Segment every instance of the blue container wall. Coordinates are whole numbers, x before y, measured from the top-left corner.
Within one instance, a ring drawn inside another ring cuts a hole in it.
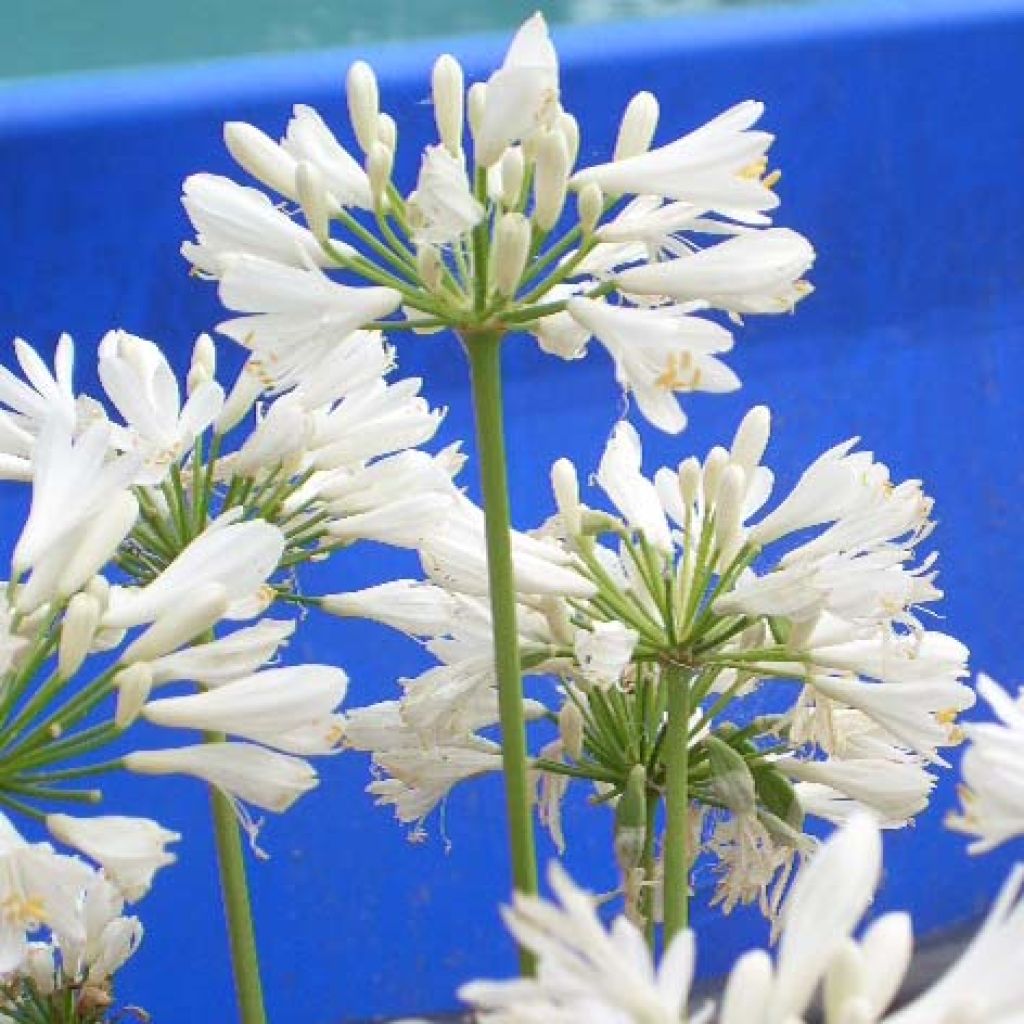
[[[777,414],[772,460],[784,488],[820,449],[855,433],[891,463],[895,477],[923,477],[937,500],[946,628],[969,642],[978,665],[1011,682],[1024,674],[1019,644],[1024,556],[1017,513],[1022,492],[1021,330],[1024,319],[1024,109],[1019,102],[1024,64],[1024,3],[888,4],[877,10],[819,9],[560,31],[565,101],[584,127],[583,163],[605,158],[623,105],[641,87],[662,98],[661,139],[673,137],[733,102],[755,95],[768,103],[767,125],[779,135],[773,160],[784,169],[781,222],[809,234],[819,250],[815,295],[792,317],[751,319],[730,360],[746,384],[737,395],[691,399],[692,427],[675,440],[644,430],[650,468],[725,440],[750,404],[767,402]],[[105,328],[118,325],[163,342],[183,366],[194,334],[222,318],[212,286],[190,279],[176,249],[189,230],[177,200],[181,179],[196,169],[233,173],[219,138],[223,119],[245,119],[277,133],[294,102],[313,103],[343,131],[342,75],[354,52],[34,83],[0,91],[0,194],[3,198],[0,330],[48,348],[62,329],[79,339],[84,385],[93,386],[92,349]],[[270,860],[251,869],[272,1018],[322,1024],[350,1017],[450,1009],[460,980],[510,973],[514,961],[495,914],[507,880],[500,786],[492,779],[457,790],[418,844],[364,796],[366,759],[345,754],[322,766],[323,786],[263,833]],[[112,809],[153,814],[184,833],[179,860],[140,907],[149,927],[145,948],[123,978],[123,995],[151,1010],[157,1021],[230,1019],[230,987],[203,790],[193,784],[127,779],[110,788]],[[561,454],[591,468],[622,405],[607,358],[596,349],[580,364],[544,358],[527,338],[513,338],[507,349],[511,456],[516,522],[530,526],[548,513],[547,466]],[[878,907],[908,907],[924,931],[976,914],[999,884],[1011,854],[970,861],[940,823],[955,799],[951,772],[918,827],[887,836],[888,880]],[[351,704],[391,697],[397,680],[427,666],[416,646],[373,626],[307,621],[287,658],[341,662],[352,675]],[[399,177],[413,181],[419,147],[432,136],[426,74],[439,47],[419,45],[364,52],[380,70],[384,102],[402,125]],[[403,339],[400,372],[424,375],[432,402],[449,407],[442,440],[472,437],[462,357],[450,338]],[[756,912],[723,920],[704,906],[714,879],[697,877],[702,971],[717,972],[767,933]],[[607,819],[584,808],[581,791],[566,809],[570,867],[594,888],[611,888]],[[415,570],[407,556],[368,548],[353,552],[316,583],[341,590]],[[447,42],[478,78],[501,56],[502,39]],[[6,498],[7,535],[19,502]]]

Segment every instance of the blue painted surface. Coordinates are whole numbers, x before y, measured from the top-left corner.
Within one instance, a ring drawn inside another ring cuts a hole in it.
[[[641,86],[660,94],[664,113],[660,138],[668,138],[747,95],[768,101],[767,124],[780,135],[773,157],[784,169],[782,222],[806,232],[818,245],[817,292],[794,317],[750,321],[731,360],[746,385],[736,396],[693,398],[691,429],[674,441],[645,430],[651,468],[722,440],[750,404],[767,401],[777,411],[772,460],[783,488],[824,445],[855,433],[889,460],[896,476],[922,476],[937,499],[947,628],[970,643],[978,665],[1009,681],[1024,676],[1019,648],[1024,551],[1019,523],[1024,419],[1019,393],[1024,302],[1024,109],[1019,102],[1024,64],[1024,2],[947,2],[756,13],[559,33],[566,102],[585,126],[584,162],[605,155],[624,101]],[[195,333],[221,317],[212,287],[189,279],[176,247],[188,230],[177,199],[180,180],[195,169],[230,172],[220,141],[220,121],[241,117],[276,132],[293,102],[313,102],[339,127],[345,119],[341,82],[351,51],[141,74],[111,74],[0,90],[0,190],[4,208],[0,328],[46,347],[67,328],[88,352],[107,326],[120,325],[173,346],[180,366]],[[322,1024],[350,1017],[448,1008],[459,980],[511,970],[510,950],[493,910],[506,885],[500,789],[494,780],[457,791],[425,845],[411,846],[389,816],[365,799],[366,761],[345,755],[323,766],[324,786],[264,833],[273,860],[253,869],[272,1018]],[[232,1020],[204,799],[198,785],[128,779],[111,788],[111,807],[156,814],[185,833],[179,866],[165,874],[142,908],[150,928],[144,951],[124,977],[124,995],[149,1007],[158,1022]],[[510,437],[516,520],[530,525],[547,512],[546,467],[560,454],[592,467],[621,404],[602,352],[571,366],[544,357],[524,338],[508,342]],[[908,907],[924,930],[967,917],[983,906],[1000,881],[1011,852],[972,861],[940,822],[955,797],[950,774],[917,828],[887,837],[888,882],[878,905]],[[396,678],[426,665],[416,647],[372,626],[309,622],[288,657],[339,661],[351,671],[353,704],[392,695]],[[416,44],[369,53],[382,75],[384,100],[402,124],[400,173],[407,182],[432,128],[425,81],[436,45]],[[401,344],[402,371],[427,375],[431,400],[451,407],[442,439],[471,436],[461,356],[451,341],[426,337]],[[576,802],[567,810],[571,868],[594,887],[610,886],[607,819]],[[698,906],[703,970],[720,972],[739,950],[765,940],[765,927],[753,913],[722,920]],[[370,549],[341,560],[324,586],[353,587],[413,568],[408,557]],[[479,76],[499,57],[503,41],[489,38],[447,44]],[[18,502],[7,496],[3,511],[10,522]],[[702,900],[712,880],[697,879]]]

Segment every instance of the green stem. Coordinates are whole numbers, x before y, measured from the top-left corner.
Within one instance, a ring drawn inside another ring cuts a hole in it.
[[[642,866],[645,885],[640,903],[641,915],[644,921],[644,933],[648,946],[653,954],[655,950],[655,919],[654,900],[656,844],[656,820],[660,797],[655,790],[649,789],[646,796],[645,838],[642,859]]]
[[[519,654],[516,599],[511,548],[511,531],[503,416],[501,366],[501,333],[494,331],[463,334],[462,339],[469,357],[485,513],[489,584],[493,625],[503,759],[514,887],[524,894],[537,893],[537,867],[527,768],[526,731]],[[532,956],[521,952],[521,965],[524,973],[533,973]]]
[[[666,826],[664,856],[664,914],[666,947],[679,932],[688,926],[689,894],[689,750],[690,678],[686,671],[671,670],[666,673],[668,692],[667,726],[665,739],[666,791]]]
[[[266,1024],[266,1020],[259,963],[242,841],[234,807],[228,797],[214,788],[211,792],[212,811],[218,858],[222,896],[228,929],[235,986],[241,1024]],[[217,734],[208,734],[207,742],[219,742],[225,737]]]

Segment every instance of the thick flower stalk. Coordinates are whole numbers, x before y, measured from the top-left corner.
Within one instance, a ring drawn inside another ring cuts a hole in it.
[[[291,368],[285,379],[251,362],[228,391],[215,381],[216,351],[207,335],[197,340],[185,390],[181,389],[162,351],[148,340],[114,330],[99,345],[98,361],[104,401],[74,391],[72,342],[61,338],[52,372],[29,345],[15,343],[25,380],[6,368],[0,374],[3,474],[32,484],[31,510],[15,546],[0,615],[0,806],[46,824],[53,835],[101,862],[129,900],[139,898],[159,867],[174,859],[164,848],[178,836],[145,819],[77,817],[62,810],[100,802],[102,774],[125,769],[140,775],[186,774],[210,785],[239,992],[247,1024],[264,1019],[238,824],[245,826],[256,852],[256,824],[248,807],[281,813],[318,783],[310,757],[332,753],[339,746],[347,676],[326,664],[271,667],[296,626],[292,619],[266,616],[272,604],[291,611],[308,603],[297,575],[302,566],[367,539],[407,546],[418,544],[458,497],[451,478],[462,462],[456,447],[434,457],[414,447],[433,436],[441,417],[418,396],[419,381],[387,381],[394,360],[379,334],[352,335],[330,370]],[[137,719],[166,728],[169,743],[154,749],[127,749]],[[189,683],[193,692],[163,696],[162,686]],[[176,742],[182,729],[202,734],[206,742]]]
[[[742,103],[684,137],[652,149],[659,107],[652,95],[641,92],[628,104],[609,162],[579,169],[580,126],[561,104],[558,59],[541,14],[520,27],[498,71],[466,90],[462,68],[447,54],[433,68],[432,90],[439,142],[424,149],[415,186],[400,188],[393,179],[399,133],[395,120],[381,109],[378,82],[365,62],[354,63],[347,77],[349,120],[361,157],[350,155],[315,109],[298,105],[278,142],[253,125],[229,122],[223,135],[233,157],[253,179],[285,201],[285,208],[261,190],[205,173],[186,180],[183,201],[197,234],[182,250],[200,275],[216,279],[223,304],[240,315],[218,327],[252,351],[252,361],[284,378],[304,365],[331,365],[349,333],[370,326],[387,332],[452,330],[468,352],[480,456],[495,663],[515,886],[526,893],[536,890],[526,759],[502,407],[501,346],[510,333],[529,332],[544,350],[570,360],[583,356],[592,337],[612,355],[617,379],[652,423],[674,433],[686,425],[677,392],[732,390],[740,381],[718,357],[732,346],[731,330],[702,313],[717,310],[738,323],[744,314],[789,312],[811,288],[803,278],[815,259],[811,243],[792,230],[772,227],[769,213],[779,204],[766,155],[773,136],[754,128],[764,108],[754,100]]]
[[[615,428],[595,477],[613,510],[601,511],[582,504],[575,467],[563,459],[552,470],[558,513],[532,536],[515,534],[512,541],[524,673],[560,678],[560,688],[538,684],[523,707],[526,718],[555,718],[561,735],[531,759],[539,783],[538,810],[561,845],[559,803],[572,779],[589,780],[615,809],[615,847],[628,915],[650,931],[662,905],[670,939],[685,923],[689,869],[699,855],[708,856],[720,878],[715,900],[725,909],[755,900],[774,917],[792,869],[815,845],[803,826],[807,815],[838,823],[864,807],[887,829],[908,824],[927,805],[942,747],[960,742],[955,717],[975,700],[965,684],[967,650],[957,639],[921,626],[916,609],[938,599],[933,554],[916,563],[918,547],[930,534],[932,503],[917,480],[894,483],[886,466],[847,442],[820,455],[769,512],[773,475],[762,463],[770,432],[769,410],[756,407],[741,423],[731,444],[645,477],[638,435],[626,422]],[[431,582],[402,584],[386,608],[365,594],[333,595],[325,604],[339,614],[363,614],[425,637],[442,664],[404,685],[402,700],[348,711],[347,742],[374,752],[375,763],[392,777],[370,785],[405,820],[418,820],[456,782],[496,767],[498,749],[478,732],[494,721],[494,676],[481,651],[488,629],[478,511],[465,502],[459,518],[420,551]],[[659,846],[656,826],[664,803],[667,828]]]
[[[1024,903],[1020,899],[1022,876],[1019,869],[1008,879],[988,918],[955,964],[920,995],[896,1009],[890,1009],[903,984],[911,959],[913,938],[908,914],[893,911],[876,919],[856,936],[855,932],[874,895],[880,879],[882,846],[877,824],[869,815],[856,814],[833,835],[789,892],[782,914],[782,935],[775,958],[763,950],[752,950],[736,961],[719,1004],[693,1004],[691,990],[697,944],[691,931],[681,932],[657,962],[632,922],[621,916],[607,929],[598,918],[594,900],[553,865],[551,879],[558,903],[519,895],[504,916],[510,932],[539,959],[537,978],[507,982],[479,981],[464,985],[460,994],[485,1024],[579,1024],[583,1021],[622,1024],[711,1024],[796,1024],[813,1019],[829,1024],[1009,1024],[1017,1020],[1024,991]],[[812,1000],[819,994],[823,1017],[813,1014]]]

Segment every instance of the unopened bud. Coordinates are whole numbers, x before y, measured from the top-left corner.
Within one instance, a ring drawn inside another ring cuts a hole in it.
[[[226,588],[220,583],[209,583],[190,593],[188,602],[174,606],[160,617],[125,650],[120,659],[123,663],[147,662],[182,647],[215,625],[225,614],[229,604]]]
[[[558,713],[558,727],[564,753],[574,761],[580,761],[583,752],[584,722],[583,716],[574,700],[568,698]]]
[[[496,226],[493,261],[495,286],[499,294],[506,298],[514,297],[523,273],[530,247],[531,237],[531,228],[529,220],[523,215],[517,212],[509,212],[502,215]]]
[[[534,203],[533,220],[542,231],[550,231],[556,224],[561,214],[566,196],[569,167],[569,158],[564,137],[558,130],[544,133],[538,144],[534,183]]]
[[[574,166],[579,152],[580,134],[578,122],[572,114],[562,111],[556,119],[555,128],[562,134],[565,141],[569,168]]]
[[[455,58],[445,53],[434,64],[432,75],[432,91],[435,121],[437,126],[439,138],[451,155],[458,157],[462,151],[462,137],[464,110],[464,76],[461,66]]]
[[[722,475],[730,460],[728,452],[720,446],[714,446],[707,455],[703,469],[703,490],[706,502],[709,506],[715,502]]]
[[[316,239],[322,243],[330,238],[330,203],[323,174],[315,164],[304,161],[298,164],[296,175],[296,184],[298,196],[310,230]]]
[[[364,152],[368,154],[379,139],[378,131],[379,111],[379,91],[376,77],[371,67],[363,61],[355,61],[349,69],[346,81],[347,100],[350,119],[356,139]]]
[[[69,602],[62,621],[58,653],[58,674],[63,679],[69,679],[78,671],[91,649],[92,645],[103,609],[95,598],[86,593],[78,593]]]
[[[106,504],[102,514],[95,517],[64,565],[56,587],[59,597],[69,597],[76,593],[101,569],[111,560],[119,546],[131,531],[138,517],[139,507],[137,498],[131,492],[125,491],[115,494]]]
[[[216,350],[215,345],[210,335],[204,332],[198,335],[194,345],[186,383],[187,390],[190,395],[202,384],[213,380],[216,372]]]
[[[695,457],[690,456],[679,464],[677,472],[680,490],[685,508],[692,509],[696,502],[701,489],[702,471],[699,461]]]
[[[614,160],[619,161],[648,152],[657,127],[659,115],[659,104],[654,95],[649,92],[643,91],[635,95],[630,101],[622,117],[613,155]]]
[[[501,200],[506,207],[514,207],[518,204],[523,183],[525,166],[522,147],[514,146],[507,149],[500,162]]]
[[[578,214],[582,233],[584,238],[589,238],[593,233],[603,213],[604,207],[604,197],[600,186],[592,182],[582,187],[577,196]]]
[[[244,122],[227,122],[224,126],[223,135],[226,146],[237,163],[256,179],[288,198],[296,199],[295,169],[296,163],[293,157],[257,127]]]
[[[625,874],[642,864],[646,837],[647,812],[646,799],[646,772],[643,765],[635,765],[630,771],[626,786],[616,806],[614,851],[619,868]]]
[[[710,787],[716,800],[737,815],[748,815],[754,812],[756,805],[756,795],[754,779],[744,758],[728,743],[714,735],[709,735],[703,740],[708,756],[711,774]]]
[[[770,435],[771,421],[771,412],[766,406],[756,406],[749,411],[740,423],[731,446],[732,461],[743,469],[748,475],[759,465],[767,446]]]
[[[723,563],[728,564],[735,555],[734,549],[741,534],[746,484],[744,470],[735,464],[730,464],[724,470],[719,486],[715,509],[714,525],[716,538]]]
[[[220,413],[214,423],[215,434],[222,435],[228,432],[246,417],[261,393],[273,385],[273,380],[264,374],[261,364],[256,356],[250,356],[227,397]],[[156,495],[160,493],[154,490],[152,494]]]
[[[574,464],[566,458],[560,458],[553,464],[551,472],[551,481],[558,510],[567,534],[572,537],[578,536],[583,532],[582,507],[580,503],[578,478]]]
[[[389,148],[393,154],[397,151],[398,139],[398,127],[396,122],[392,116],[385,112],[381,112],[378,117],[378,141]]]
[[[375,207],[380,207],[389,182],[393,166],[394,155],[392,150],[381,142],[377,142],[372,145],[366,161],[366,171],[369,181],[371,197]]]
[[[110,588],[110,583],[102,575],[95,575],[88,582],[82,591],[88,594],[94,598],[99,604],[101,611],[105,611],[109,602]]]
[[[443,277],[444,265],[437,248],[428,244],[422,244],[417,248],[416,257],[419,278],[429,291],[435,292],[439,289]]]
[[[467,117],[474,139],[478,138],[483,119],[486,106],[486,95],[487,87],[485,82],[476,82],[469,89],[467,93]]]
[[[116,727],[123,729],[133,723],[138,717],[151,692],[153,681],[153,675],[150,666],[140,662],[119,670],[112,681],[117,689],[117,697],[114,719]]]

